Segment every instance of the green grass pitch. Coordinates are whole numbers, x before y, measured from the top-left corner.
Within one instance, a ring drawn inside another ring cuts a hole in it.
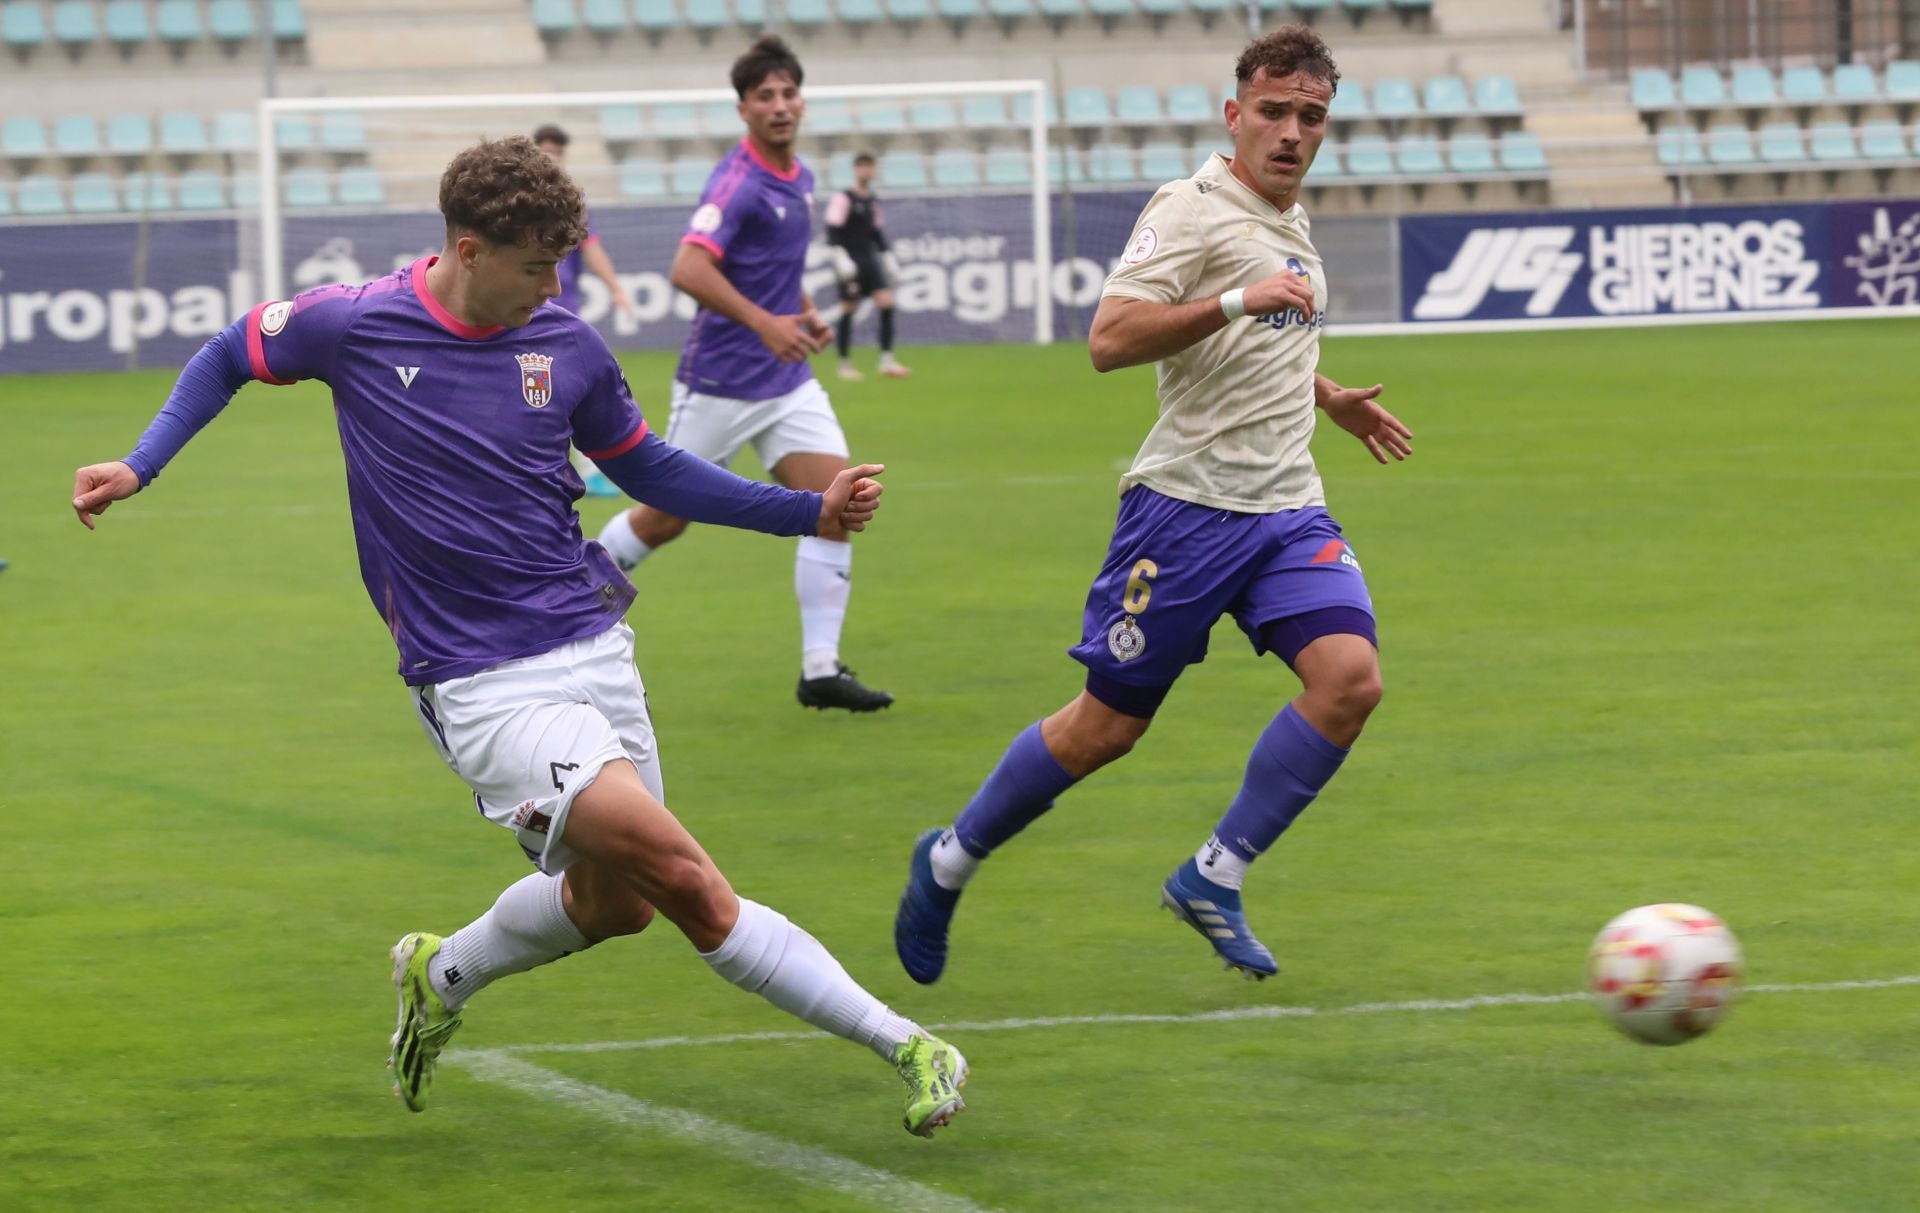
[[[1249,880],[1250,914],[1285,970],[1261,986],[1224,975],[1198,939],[1154,908],[1158,883],[1201,839],[1237,785],[1248,745],[1295,685],[1226,623],[1134,756],[1087,782],[983,871],[961,910],[947,980],[922,990],[899,972],[889,932],[909,839],[957,812],[1016,731],[1076,693],[1080,669],[1064,656],[1113,518],[1115,478],[1154,415],[1151,371],[1095,376],[1078,347],[910,350],[911,382],[829,383],[860,457],[888,462],[886,509],[859,545],[847,658],[900,703],[873,719],[801,712],[789,541],[699,529],[644,567],[634,616],[674,805],[741,889],[810,927],[879,995],[932,1025],[1037,1017],[1171,1016],[1170,1021],[953,1031],[975,1066],[968,1113],[932,1144],[900,1132],[896,1080],[865,1051],[825,1038],[533,1055],[545,1096],[445,1065],[428,1114],[410,1117],[388,1094],[386,948],[404,929],[452,930],[526,869],[509,836],[484,824],[422,738],[354,566],[339,454],[324,388],[248,389],[151,489],[84,533],[66,506],[73,466],[125,452],[171,384],[163,373],[0,379],[0,815],[9,833],[0,890],[0,1210],[938,1210],[1687,1211],[1912,1210],[1920,1184],[1920,985],[1748,995],[1714,1037],[1673,1051],[1631,1045],[1579,1002],[1326,1014],[1360,1004],[1577,991],[1589,938],[1615,912],[1650,900],[1694,900],[1728,917],[1756,983],[1842,983],[1918,975],[1920,622],[1920,323],[1865,322],[1329,341],[1322,368],[1344,383],[1376,382],[1417,435],[1413,461],[1383,469],[1330,425],[1315,443],[1332,503],[1367,571],[1381,618],[1387,698],[1346,770]],[[665,923],[483,993],[458,1044],[466,1049],[785,1031],[795,1024],[719,982]],[[628,363],[641,403],[663,415],[671,360]],[[1316,1008],[1314,1016],[1193,1018],[1260,1007]]]

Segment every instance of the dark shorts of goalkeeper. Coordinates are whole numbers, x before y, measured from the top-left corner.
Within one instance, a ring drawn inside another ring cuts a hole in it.
[[[878,291],[892,288],[892,284],[882,264],[878,250],[850,251],[856,268],[855,291],[850,292],[846,283],[840,285],[841,296],[844,301],[862,297],[870,297]]]

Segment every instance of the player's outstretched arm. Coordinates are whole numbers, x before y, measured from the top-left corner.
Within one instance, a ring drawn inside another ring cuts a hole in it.
[[[1154,362],[1191,347],[1243,316],[1262,316],[1296,309],[1310,320],[1315,310],[1312,284],[1303,276],[1287,268],[1239,291],[1173,304],[1113,295],[1103,297],[1089,335],[1089,355],[1096,370],[1102,372]]]
[[[126,499],[139,492],[142,486],[137,474],[126,462],[115,461],[79,468],[75,474],[73,507],[80,522],[90,529],[95,529],[94,518],[104,513],[113,502]]]
[[[884,485],[872,478],[884,472],[884,465],[861,465],[841,470],[822,497],[819,531],[827,531],[830,523],[837,523],[840,529],[847,531],[863,531],[878,509]]]
[[[692,521],[788,536],[815,535],[824,516],[823,495],[747,479],[667,443],[649,432],[635,446],[617,453],[589,451],[585,452],[617,486],[634,499],[669,514]]]
[[[824,347],[831,328],[816,327],[801,316],[776,316],[751,301],[726,279],[712,250],[699,243],[681,243],[670,273],[670,283],[693,298],[700,306],[731,319],[754,332],[771,352],[783,362],[801,362]]]
[[[1341,427],[1358,438],[1379,463],[1387,464],[1389,455],[1395,460],[1403,460],[1412,454],[1410,429],[1376,402],[1384,387],[1380,383],[1367,388],[1343,388],[1324,375],[1315,374],[1316,403]]]

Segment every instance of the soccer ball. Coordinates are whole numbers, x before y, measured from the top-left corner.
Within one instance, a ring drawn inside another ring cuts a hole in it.
[[[1602,1012],[1625,1034],[1642,1043],[1665,1045],[1682,1044],[1708,1032],[1723,1019],[1740,985],[1741,953],[1733,934],[1715,914],[1694,905],[1666,903],[1638,907],[1613,918],[1596,937],[1589,955],[1589,991]]]

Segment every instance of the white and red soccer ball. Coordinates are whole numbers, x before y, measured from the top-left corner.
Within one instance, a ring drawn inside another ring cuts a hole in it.
[[[1697,906],[1674,902],[1637,907],[1616,917],[1601,930],[1591,949],[1588,969],[1589,991],[1602,1012],[1625,1034],[1642,1043],[1664,1045],[1682,1044],[1706,1033],[1721,1021],[1738,991],[1741,978],[1741,952],[1733,934],[1717,916]]]

